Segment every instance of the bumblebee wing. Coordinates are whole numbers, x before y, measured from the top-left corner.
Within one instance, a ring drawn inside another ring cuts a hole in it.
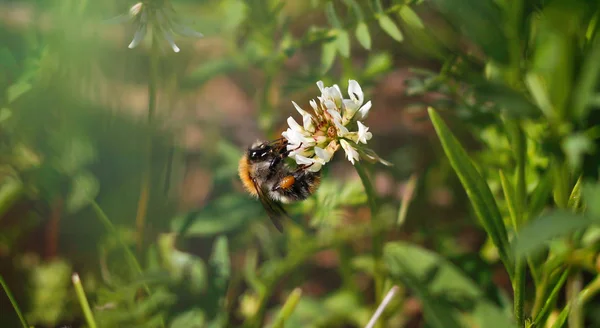
[[[265,209],[268,215],[272,222],[279,231],[283,232],[282,218],[287,216],[286,212],[281,205],[266,196],[264,191],[254,180],[254,185],[256,189],[258,194],[258,198],[260,199],[262,205]]]

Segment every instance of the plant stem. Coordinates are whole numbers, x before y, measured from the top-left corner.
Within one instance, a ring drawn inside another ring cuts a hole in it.
[[[18,317],[21,323],[24,328],[28,328],[29,326],[26,321],[14,297],[12,293],[5,282],[2,276],[0,274],[0,285],[4,290]]]
[[[276,318],[274,324],[271,326],[274,328],[283,328],[287,320],[292,314],[297,305],[300,300],[303,291],[299,288],[295,288],[289,296],[283,306]]]
[[[568,323],[570,328],[584,328],[582,293],[583,295],[582,284],[582,277],[581,272],[578,272],[571,277],[570,277],[567,283],[567,290],[568,298],[572,300],[570,310],[570,314],[568,318]],[[586,287],[586,294],[589,293],[589,289]]]
[[[518,235],[521,225],[526,221],[527,196],[526,185],[526,158],[527,150],[526,137],[519,121],[511,119],[506,119],[505,123],[507,130],[513,153],[517,166],[515,174],[516,178],[516,184],[514,202],[515,211],[514,224],[514,228]],[[527,262],[525,258],[515,258],[515,272],[513,281],[514,301],[514,312],[518,327],[525,328],[525,316],[524,312],[525,294],[525,286]]]
[[[139,275],[143,274],[142,273],[142,269],[135,256],[119,235],[111,221],[108,218],[104,212],[97,203],[93,199],[91,205],[97,216],[104,225],[108,232],[112,234],[117,238],[123,249],[130,266],[132,266]],[[150,294],[150,290],[148,286],[144,283],[144,288],[148,294]]]
[[[384,222],[380,225],[373,228],[371,224],[358,224],[334,233],[329,236],[322,236],[318,239],[308,238],[297,243],[303,247],[291,247],[292,251],[281,260],[277,261],[272,261],[269,266],[265,271],[261,278],[264,283],[264,287],[259,291],[259,308],[256,313],[252,317],[245,320],[243,327],[261,327],[261,325],[266,308],[267,302],[271,296],[279,280],[284,276],[293,271],[317,252],[326,249],[338,247],[352,241],[374,235],[392,227],[391,223]]]
[[[372,248],[374,263],[375,296],[375,303],[378,304],[382,301],[382,296],[384,280],[385,279],[381,262],[383,251],[383,241],[382,234],[374,232],[372,238]],[[364,167],[360,162],[356,162],[354,166],[361,180],[366,192],[371,213],[371,222],[372,230],[375,231],[378,224],[379,224],[378,219],[379,208],[375,191],[370,179]]]
[[[377,309],[365,328],[373,328],[378,319],[381,315],[387,306],[388,306],[392,299],[399,290],[399,286],[393,286],[389,292],[387,294]]]
[[[95,328],[97,327],[91,310],[80,280],[79,275],[75,272],[72,276],[72,280],[75,288],[78,299],[83,311],[87,324],[91,328]]]
[[[149,129],[146,142],[146,147],[147,157],[144,170],[142,174],[140,192],[136,216],[137,248],[139,254],[143,248],[145,224],[147,213],[151,189],[152,160],[153,156],[152,133],[152,125],[156,110],[158,74],[158,57],[159,53],[158,43],[154,35],[150,52],[150,74],[148,84],[148,103],[147,122]]]

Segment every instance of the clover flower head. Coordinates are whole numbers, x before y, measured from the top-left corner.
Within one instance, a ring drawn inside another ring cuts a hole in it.
[[[392,164],[382,159],[371,150],[366,147],[368,141],[373,137],[367,126],[360,122],[366,118],[371,108],[371,101],[365,102],[363,91],[356,80],[350,80],[348,90],[349,99],[344,99],[340,88],[336,85],[326,88],[321,80],[316,83],[322,95],[317,97],[317,101],[313,100],[309,101],[312,113],[305,110],[292,101],[294,107],[302,117],[302,124],[298,123],[292,116],[287,119],[289,128],[281,134],[288,142],[287,149],[291,151],[289,156],[295,160],[298,165],[306,166],[309,171],[317,172],[330,161],[336,151],[341,147],[345,152],[347,158],[353,165],[362,158],[372,161],[378,161],[386,165]]]
[[[191,28],[184,25],[179,21],[176,13],[170,4],[168,0],[147,0],[138,2],[131,7],[126,15],[119,16],[116,20],[132,22],[136,28],[133,39],[128,47],[132,49],[138,46],[144,40],[149,28],[156,38],[163,38],[170,46],[173,51],[177,53],[180,52],[180,48],[175,44],[174,35],[176,34],[187,37],[204,37],[201,33],[195,31]]]

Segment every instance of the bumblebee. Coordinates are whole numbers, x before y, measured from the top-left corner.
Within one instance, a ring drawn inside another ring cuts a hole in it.
[[[240,179],[248,192],[259,199],[276,228],[281,232],[283,232],[282,217],[289,217],[280,203],[285,204],[303,200],[307,198],[315,192],[320,184],[321,180],[320,172],[311,172],[307,170],[308,166],[301,165],[296,168],[290,167],[285,161],[291,151],[287,149],[287,139],[281,138],[274,141],[257,141],[249,147],[239,162],[238,171]]]

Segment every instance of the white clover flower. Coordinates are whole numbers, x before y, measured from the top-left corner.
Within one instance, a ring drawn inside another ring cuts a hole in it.
[[[364,104],[364,95],[360,86],[355,80],[350,80],[348,89],[349,99],[344,99],[340,88],[336,85],[326,88],[321,80],[316,83],[322,95],[317,97],[318,102],[312,99],[309,103],[314,113],[309,113],[293,102],[294,106],[302,117],[302,126],[292,116],[287,119],[289,128],[281,134],[288,142],[287,149],[291,151],[289,156],[294,159],[298,165],[309,166],[307,169],[314,172],[319,171],[324,165],[330,161],[336,151],[341,147],[345,152],[347,158],[353,165],[362,158],[390,165],[390,163],[380,158],[371,150],[363,146],[373,137],[368,127],[358,120],[366,118],[371,107],[371,100]],[[350,131],[356,127],[357,131]]]
[[[202,34],[180,23],[174,10],[167,0],[146,0],[134,4],[129,10],[128,14],[117,17],[113,21],[132,21],[136,29],[133,39],[128,47],[132,49],[138,46],[144,39],[149,28],[155,36],[152,37],[162,38],[168,43],[174,52],[179,53],[180,49],[176,44],[174,40],[174,34],[189,37],[203,37]]]

